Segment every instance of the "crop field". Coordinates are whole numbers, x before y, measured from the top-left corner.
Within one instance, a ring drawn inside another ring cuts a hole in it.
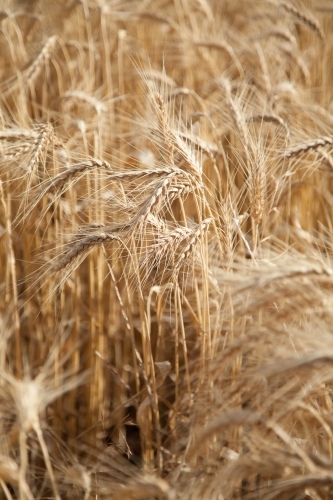
[[[0,500],[23,500],[329,500],[333,498],[333,1],[325,0],[0,0]]]

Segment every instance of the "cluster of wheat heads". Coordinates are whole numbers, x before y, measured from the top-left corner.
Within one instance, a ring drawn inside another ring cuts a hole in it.
[[[274,0],[115,0],[43,1],[3,0],[0,12],[0,417],[0,496],[9,499],[57,498],[166,499],[329,499],[333,496],[332,373],[333,268],[332,261],[333,165],[332,8],[327,0],[286,1]]]

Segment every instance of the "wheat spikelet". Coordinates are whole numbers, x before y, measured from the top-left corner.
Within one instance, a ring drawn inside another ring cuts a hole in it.
[[[175,200],[180,197],[184,198],[185,197],[190,193],[194,191],[194,187],[193,184],[189,183],[187,184],[179,184],[176,186],[169,188],[167,194],[167,202],[169,205]]]
[[[13,159],[29,152],[38,139],[38,132],[37,128],[31,129],[9,128],[11,129],[4,130],[0,132],[0,141],[6,141],[4,147],[5,152],[2,156],[3,159]]]
[[[153,100],[157,114],[159,124],[166,149],[168,153],[168,159],[172,166],[175,162],[175,155],[178,154],[185,163],[185,168],[200,181],[202,172],[202,167],[196,159],[191,149],[182,138],[182,134],[170,127],[170,125],[163,99],[159,93],[155,92],[153,96]]]
[[[168,92],[167,99],[166,97],[167,102],[180,96],[183,96],[196,95],[194,91],[189,89],[186,87],[177,87],[177,88]]]
[[[66,184],[72,185],[82,177],[87,172],[97,168],[110,169],[111,167],[108,162],[95,159],[91,159],[71,166],[66,170],[58,174],[46,182],[46,186],[40,190],[34,197],[27,208],[24,213],[23,219],[26,219],[33,211],[38,204],[47,194],[57,192],[55,191],[60,191],[59,196],[66,190]],[[22,217],[21,213],[18,217]]]
[[[289,158],[303,154],[309,151],[318,149],[318,148],[333,144],[333,138],[327,136],[323,136],[323,137],[313,140],[307,141],[293,148],[286,151],[283,156],[287,158]]]
[[[32,147],[32,143],[21,143],[21,144],[7,148],[8,153],[7,151],[0,157],[3,159],[7,160],[11,160],[19,157],[30,152]]]

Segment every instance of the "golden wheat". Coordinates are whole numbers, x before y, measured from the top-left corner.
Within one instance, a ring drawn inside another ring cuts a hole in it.
[[[8,500],[54,498],[229,500],[242,499],[330,499],[333,491],[332,373],[333,275],[332,175],[333,165],[332,10],[324,0],[310,1],[201,0],[106,2],[3,0],[0,15],[0,397],[0,495]]]

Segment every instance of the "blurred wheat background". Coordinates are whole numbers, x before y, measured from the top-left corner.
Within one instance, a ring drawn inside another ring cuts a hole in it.
[[[333,3],[327,0],[58,0],[0,0],[0,496],[5,499],[187,499],[220,500],[243,499],[321,500],[333,498],[333,84]]]

